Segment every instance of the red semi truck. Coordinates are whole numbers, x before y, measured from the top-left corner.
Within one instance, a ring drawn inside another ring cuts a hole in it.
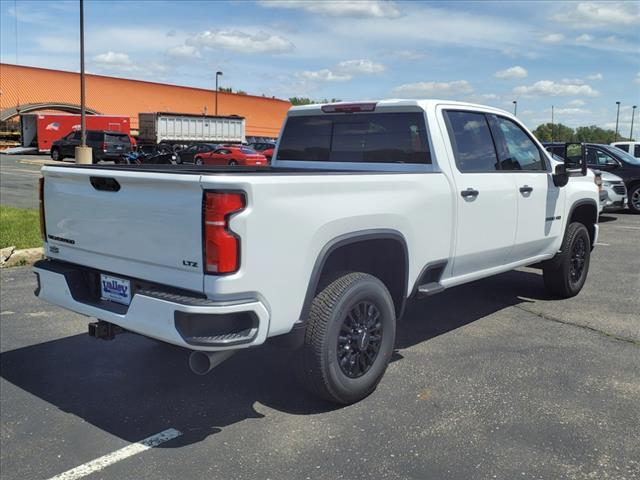
[[[21,121],[22,147],[36,147],[40,153],[48,153],[53,142],[73,131],[80,129],[80,115],[70,114],[22,114]],[[116,131],[130,134],[130,120],[128,116],[92,115],[86,115],[86,130],[103,130]]]

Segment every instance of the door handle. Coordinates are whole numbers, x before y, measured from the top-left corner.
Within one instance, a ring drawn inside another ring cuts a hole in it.
[[[472,188],[468,188],[465,190],[463,190],[460,192],[462,197],[466,198],[469,197],[476,197],[479,195],[479,191]]]
[[[529,185],[525,185],[521,187],[520,186],[519,191],[523,194],[530,193],[533,191],[533,187],[527,186]]]

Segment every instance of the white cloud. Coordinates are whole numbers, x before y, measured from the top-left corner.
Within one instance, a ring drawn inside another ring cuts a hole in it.
[[[548,34],[540,38],[540,41],[544,43],[558,43],[562,42],[565,38],[563,34],[559,33],[555,33],[551,34]]]
[[[507,79],[516,78],[524,78],[528,76],[528,73],[526,69],[520,66],[515,66],[502,70],[498,71],[493,75],[497,78]]]
[[[635,77],[634,79],[634,83],[639,84],[640,84],[640,72],[638,72]]]
[[[261,31],[254,35],[235,30],[215,30],[204,32],[191,37],[186,40],[187,45],[196,47],[200,46],[202,47],[217,48],[243,53],[283,53],[292,51],[295,47],[290,41],[278,35],[270,34]]]
[[[274,8],[300,9],[312,13],[341,17],[384,18],[396,18],[402,15],[394,2],[377,0],[361,0],[357,1],[339,0],[261,0],[257,3],[263,7]]]
[[[459,80],[448,82],[422,82],[400,85],[393,90],[395,95],[403,97],[411,97],[422,98],[443,95],[456,95],[469,94],[473,92],[473,88],[467,80]]]
[[[585,101],[580,99],[575,99],[567,103],[568,106],[575,107],[580,107],[585,105]]]
[[[499,95],[490,93],[491,94],[481,94],[480,97],[481,98],[485,100],[496,100],[500,98],[500,96]]]
[[[353,74],[375,74],[383,72],[386,68],[383,64],[377,63],[367,59],[359,59],[353,60],[343,61],[337,64],[336,70],[342,73]]]
[[[166,52],[169,56],[181,58],[201,58],[201,55],[199,51],[195,46],[191,45],[181,45],[179,46],[173,47],[167,50]]]
[[[545,96],[565,96],[569,95],[596,96],[600,94],[598,91],[578,80],[574,79],[564,79],[560,82],[556,82],[549,80],[543,80],[536,82],[532,85],[528,86],[519,86],[513,89],[514,94],[534,96],[538,95]]]
[[[551,18],[556,21],[566,24],[573,28],[590,28],[624,26],[632,26],[640,23],[640,11],[637,2],[592,2],[568,3],[568,7],[559,12],[555,13]]]
[[[297,76],[302,79],[317,82],[326,82],[347,81],[353,78],[351,74],[346,74],[336,73],[328,69],[321,69],[323,70],[311,71],[303,71],[298,73]]]
[[[112,65],[132,65],[132,62],[128,54],[119,52],[108,51],[108,52],[96,55],[93,57],[93,61],[97,63]]]
[[[396,51],[386,52],[387,56],[393,57],[405,60],[420,60],[426,58],[427,54],[421,52],[410,50],[400,50]]]
[[[368,59],[358,59],[342,61],[330,69],[324,69],[312,71],[303,71],[296,74],[299,79],[315,82],[338,82],[351,80],[354,76],[361,75],[368,75],[382,73],[386,68],[383,64],[374,62]]]
[[[587,76],[586,78],[589,80],[601,80],[603,79],[603,75],[600,73],[595,73],[597,74],[592,74]]]
[[[586,34],[582,34],[575,38],[576,42],[583,43],[590,42],[594,40],[594,38],[592,35]]]
[[[555,108],[554,111],[556,114],[563,115],[574,115],[572,116],[590,114],[591,112],[590,110],[579,108]]]

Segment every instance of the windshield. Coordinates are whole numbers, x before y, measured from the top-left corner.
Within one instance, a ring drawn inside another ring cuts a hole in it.
[[[607,146],[605,149],[616,157],[622,160],[627,163],[629,163],[636,166],[640,166],[640,159],[639,159],[624,151],[616,147],[611,147]]]

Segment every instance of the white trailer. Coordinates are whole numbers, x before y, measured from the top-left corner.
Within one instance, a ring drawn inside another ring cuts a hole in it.
[[[245,143],[245,118],[238,116],[211,116],[161,112],[155,113],[139,113],[139,142],[144,143],[152,143],[156,144],[165,143],[175,144],[180,143],[207,142],[214,143]]]

